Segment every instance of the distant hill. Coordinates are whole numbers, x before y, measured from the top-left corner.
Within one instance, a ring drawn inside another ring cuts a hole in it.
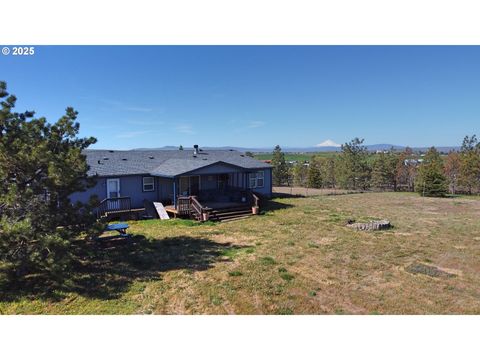
[[[316,147],[282,147],[282,151],[289,153],[300,153],[323,152],[337,152],[342,151],[340,147],[327,146],[323,147],[318,146]],[[206,150],[236,150],[242,152],[250,151],[256,153],[269,153],[273,151],[273,147],[246,147],[224,146],[215,147],[205,146],[200,146],[201,149]],[[366,146],[369,151],[383,151],[393,149],[400,151],[404,150],[407,146],[387,144],[375,144]],[[441,152],[448,152],[452,150],[459,150],[460,147],[456,146],[438,146],[437,149]],[[178,150],[178,146],[166,146],[153,149],[158,150]],[[430,147],[411,147],[415,151],[426,151]],[[139,148],[133,150],[143,150],[152,149],[152,148]],[[193,147],[184,147],[184,150],[193,150]]]

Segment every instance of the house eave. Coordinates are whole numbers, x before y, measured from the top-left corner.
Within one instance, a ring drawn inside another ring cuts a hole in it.
[[[225,165],[244,171],[255,171],[260,170],[269,169],[273,168],[271,166],[253,167],[244,167],[226,162],[224,161],[218,161],[213,163],[197,167],[197,168],[184,172],[173,174],[175,175],[167,175],[159,173],[151,172],[150,174],[153,176],[165,177],[170,178],[174,178],[182,176],[186,176],[195,172],[212,166],[219,165]]]

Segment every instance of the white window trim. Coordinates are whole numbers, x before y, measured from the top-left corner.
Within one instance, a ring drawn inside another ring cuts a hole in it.
[[[250,189],[257,188],[263,188],[265,184],[264,178],[265,178],[264,174],[264,170],[261,170],[253,173],[249,173],[248,181],[248,185]],[[258,180],[261,179],[263,183],[260,187],[258,184]],[[253,187],[251,184],[253,180],[254,184]]]
[[[264,171],[262,170],[257,172],[257,187],[259,188],[263,188],[265,183],[264,178],[265,178],[264,173]],[[258,185],[258,181],[261,180],[262,180],[262,185],[260,186]]]
[[[117,184],[117,194],[119,198],[121,195],[121,189],[120,184],[121,186],[120,179],[118,178],[109,178],[107,179],[106,180],[106,198],[110,198],[110,189],[109,182],[111,181],[115,181]]]
[[[155,178],[153,177],[143,177],[142,180],[142,184],[143,192],[151,192],[155,191]],[[152,179],[152,182],[147,184],[145,183],[145,179]],[[150,189],[146,190],[145,187],[146,185],[149,186],[151,185],[153,187]]]

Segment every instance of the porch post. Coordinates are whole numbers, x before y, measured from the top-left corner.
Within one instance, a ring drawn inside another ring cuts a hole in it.
[[[176,207],[176,200],[177,202],[176,195],[176,187],[175,178],[173,178],[173,202],[175,209]]]

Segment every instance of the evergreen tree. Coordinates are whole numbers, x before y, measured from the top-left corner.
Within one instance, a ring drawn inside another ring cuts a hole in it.
[[[460,167],[459,184],[466,189],[467,193],[471,194],[475,191],[477,191],[480,186],[480,144],[477,140],[476,136],[474,135],[470,137],[466,136],[463,141],[460,158],[461,162]]]
[[[399,157],[398,153],[395,152],[393,148],[387,153],[386,158],[386,168],[388,185],[395,191],[397,191],[397,184],[396,169]]]
[[[423,162],[419,169],[416,186],[417,192],[421,194],[422,196],[439,197],[445,196],[447,189],[446,179],[443,173],[443,162],[439,153],[435,147],[431,147],[426,154]]]
[[[346,143],[341,147],[342,151],[338,160],[338,180],[342,188],[357,189],[367,189],[369,186],[371,171],[367,162],[368,152],[365,146],[363,146],[364,139],[355,138],[348,143]]]
[[[301,163],[299,162],[294,166],[292,170],[293,172],[293,182],[295,186],[304,187],[308,186],[307,185],[308,167],[305,163]]]
[[[273,184],[275,186],[281,186],[288,181],[288,167],[285,160],[285,156],[281,149],[282,148],[278,145],[274,149],[271,164],[273,168],[272,170]]]
[[[460,173],[461,167],[461,158],[458,152],[451,151],[446,158],[444,168],[445,175],[449,184],[451,194],[455,194],[458,186],[458,181]]]
[[[313,188],[321,188],[322,186],[322,177],[320,163],[314,156],[310,162],[308,169],[308,187]]]
[[[336,173],[336,163],[335,158],[331,157],[333,158],[322,159],[321,162],[321,171],[322,175],[323,187],[330,188],[335,188],[336,186],[336,176],[335,171]]]
[[[81,191],[94,184],[87,177],[88,166],[82,151],[97,140],[93,138],[78,138],[79,124],[75,121],[78,113],[71,108],[67,108],[65,115],[53,124],[48,123],[45,118],[34,118],[34,113],[29,111],[22,113],[13,112],[17,97],[7,94],[6,82],[0,82],[0,98],[2,98],[0,115],[0,263],[4,264],[2,270],[15,278],[28,273],[47,273],[57,280],[61,279],[69,258],[71,241],[86,231],[90,231],[95,220],[91,214],[89,206],[78,204],[72,205],[68,197],[74,192]]]
[[[371,184],[373,188],[384,190],[390,185],[390,181],[389,170],[387,164],[387,160],[385,155],[382,151],[375,159],[373,163],[372,171]]]
[[[183,146],[181,144],[179,147],[179,150],[184,150]]]
[[[372,187],[383,190],[390,189],[396,191],[397,187],[396,170],[398,160],[398,156],[392,148],[388,153],[383,152],[376,156],[373,162],[372,167],[372,172],[371,183]]]

